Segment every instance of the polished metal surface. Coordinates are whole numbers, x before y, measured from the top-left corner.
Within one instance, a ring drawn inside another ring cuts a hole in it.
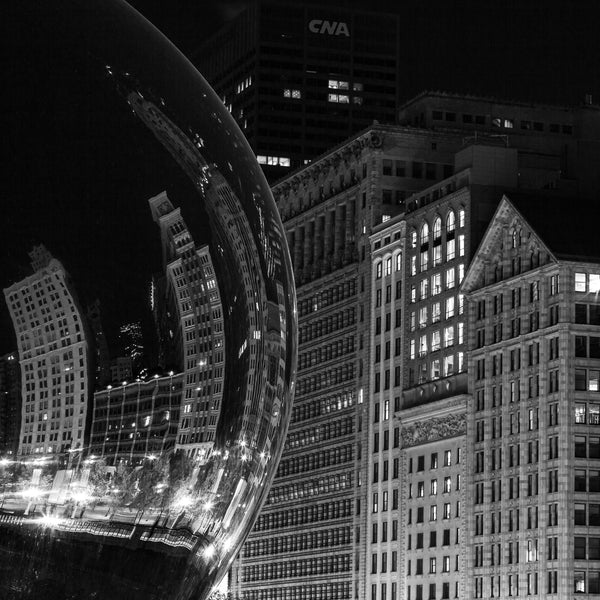
[[[7,176],[3,183],[4,234],[0,243],[0,356],[12,370],[12,388],[3,380],[0,476],[0,597],[4,599],[205,599],[227,570],[258,515],[274,475],[283,446],[291,409],[296,363],[296,317],[294,284],[285,236],[271,193],[251,150],[223,102],[180,53],[132,8],[118,1],[26,0],[10,8],[3,27],[11,54],[6,74],[5,140]]]

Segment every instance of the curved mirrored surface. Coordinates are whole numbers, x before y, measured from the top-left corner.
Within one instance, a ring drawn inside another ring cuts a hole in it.
[[[5,177],[2,183],[4,235],[0,238],[0,423],[0,597],[7,599],[182,599],[206,597],[223,575],[257,517],[278,463],[290,413],[296,358],[295,296],[284,232],[268,187],[248,145],[224,105],[197,72],[168,41],[126,4],[118,2],[27,0],[8,9],[3,38],[9,41],[9,60],[5,75]]]

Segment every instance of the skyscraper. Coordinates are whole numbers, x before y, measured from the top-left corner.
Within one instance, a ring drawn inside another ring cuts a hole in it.
[[[400,24],[398,16],[310,3],[262,0],[249,4],[243,12],[200,46],[194,57],[195,64],[220,96],[244,132],[268,178],[273,180],[284,176],[370,124],[376,119],[391,123],[395,122],[399,90],[398,80]]]
[[[30,255],[35,273],[3,290],[16,334],[22,382],[21,387],[23,396],[18,453],[22,455],[59,453],[82,448],[92,389],[90,350],[78,302],[67,272],[61,263],[41,245],[34,247]]]
[[[370,598],[378,600],[461,597],[467,585],[469,536],[465,526],[470,490],[467,480],[468,322],[465,301],[460,288],[472,257],[505,189],[544,189],[544,194],[582,197],[595,178],[575,160],[566,175],[561,166],[571,152],[580,152],[588,127],[550,128],[550,123],[580,123],[577,111],[498,101],[492,110],[487,99],[466,98],[461,111],[458,98],[432,94],[415,100],[417,124],[407,108],[404,126],[373,126],[273,187],[279,204],[293,258],[299,301],[299,370],[296,399],[286,447],[269,499],[233,571],[233,590],[244,598]],[[587,164],[598,148],[587,140],[580,164]],[[492,123],[497,113],[519,125],[499,129]],[[542,130],[519,129],[521,119],[544,124]],[[593,107],[583,107],[586,114],[595,115]],[[441,110],[441,124],[432,122]],[[452,113],[445,127],[445,112]]]

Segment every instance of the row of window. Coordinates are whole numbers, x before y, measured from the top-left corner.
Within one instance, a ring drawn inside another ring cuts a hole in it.
[[[425,497],[425,481],[418,481],[415,488],[413,483],[409,483],[408,488],[408,498],[413,498],[414,491],[416,490],[415,497],[420,498]],[[442,494],[448,494],[452,492],[452,476],[447,476],[443,478]],[[435,496],[438,494],[438,479],[431,479],[429,487],[429,496]],[[460,474],[457,473],[455,483],[455,490],[459,492],[461,480]]]
[[[445,290],[453,289],[463,281],[465,274],[465,264],[459,264],[458,266],[447,269],[442,273],[433,274],[430,279],[426,278],[422,279],[418,285],[412,284],[410,290],[410,303],[426,300],[430,295],[435,296],[441,293]],[[461,304],[462,304],[461,296],[458,297]]]
[[[423,584],[411,585],[407,586],[407,600],[435,600],[439,597],[443,600],[449,599],[451,590],[451,582],[442,582],[440,586],[435,583],[430,583],[428,587],[428,596],[424,597]],[[454,584],[454,598],[459,598],[459,583],[457,580]],[[438,596],[438,587],[441,587],[441,594]]]
[[[346,518],[353,516],[352,505],[352,500],[337,500],[323,503],[306,505],[299,508],[291,508],[287,510],[269,512],[263,511],[260,516],[253,531],[264,531],[289,527],[293,527],[337,519]],[[254,544],[259,544],[265,542],[264,539],[260,541],[250,541]]]
[[[418,507],[414,510],[416,511],[414,524],[421,524],[425,522],[425,507]],[[444,521],[452,518],[452,510],[451,503],[443,503],[441,517]],[[434,522],[438,520],[438,505],[430,505],[428,513],[428,522]],[[413,508],[408,508],[407,525],[413,525]],[[456,510],[454,515],[455,519],[460,517],[460,502],[456,501]]]
[[[441,321],[443,315],[445,319],[453,318],[456,314],[461,315],[464,311],[464,295],[450,296],[445,299],[443,303],[441,301],[432,303],[430,306],[423,306],[419,308],[418,315],[418,325],[419,329],[435,324]],[[410,315],[409,327],[411,332],[415,331],[417,327],[417,312],[413,311]],[[443,313],[442,306],[444,307]]]
[[[600,274],[595,273],[575,272],[574,285],[574,292],[593,293],[600,293]]]

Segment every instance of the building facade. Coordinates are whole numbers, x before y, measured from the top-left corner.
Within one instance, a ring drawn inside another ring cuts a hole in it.
[[[322,154],[338,143],[371,124],[375,119],[395,123],[398,104],[398,78],[400,26],[398,16],[302,2],[262,1],[250,4],[241,14],[205,42],[194,55],[194,62],[225,103],[245,134],[268,178],[272,180],[287,176],[289,172]]]
[[[404,211],[404,198],[451,171],[453,156],[460,146],[459,137],[390,126],[374,126],[279,184],[273,190],[283,218],[298,286],[299,364],[295,404],[284,453],[268,499],[232,573],[232,590],[242,598],[363,598],[365,593],[366,550],[368,505],[365,500],[369,465],[368,383],[372,368],[369,363],[371,270],[369,236],[373,228]],[[434,167],[415,178],[408,168],[414,160]],[[404,277],[402,258],[397,264],[403,269],[394,272],[394,285]],[[392,422],[393,405],[388,406],[390,417],[388,423]]]
[[[81,310],[67,272],[61,263],[42,246],[36,246],[30,254],[34,274],[3,290],[16,334],[21,372],[22,407],[18,453],[22,455],[58,454],[83,448],[93,385],[89,344],[86,334]]]
[[[468,483],[473,505],[467,520],[467,534],[470,540],[467,591],[470,598],[529,596],[567,598],[600,593],[600,563],[597,510],[600,475],[597,462],[600,355],[600,327],[598,297],[600,290],[600,247],[586,240],[578,253],[576,241],[557,225],[562,218],[561,204],[545,202],[546,214],[531,209],[532,200],[508,196],[502,200],[470,268],[463,288],[469,299],[470,335],[468,433],[467,437]],[[600,211],[582,210],[580,215],[597,220]]]
[[[273,187],[285,225],[298,285],[300,346],[297,394],[285,452],[268,501],[232,572],[232,590],[242,598],[365,598],[381,600],[470,597],[470,497],[467,423],[470,399],[468,373],[469,317],[462,287],[469,265],[504,193],[514,189],[533,198],[543,192],[545,199],[582,197],[577,179],[564,176],[559,167],[562,140],[545,143],[544,133],[534,131],[508,136],[459,128],[415,128],[413,124],[394,127],[375,126]],[[576,128],[559,134],[564,140],[580,136]],[[486,100],[468,110],[486,115]],[[342,438],[330,438],[332,430],[341,432]]]

